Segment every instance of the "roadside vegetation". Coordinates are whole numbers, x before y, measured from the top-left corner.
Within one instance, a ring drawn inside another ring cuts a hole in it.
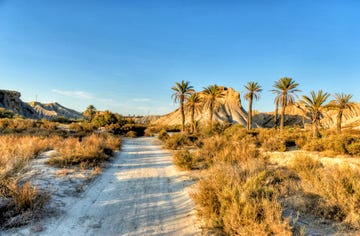
[[[121,144],[121,139],[119,133],[124,134],[135,131],[140,126],[136,126],[130,119],[126,119],[118,115],[107,112],[94,114],[93,120],[72,121],[61,119],[56,121],[42,120],[32,120],[8,115],[12,113],[2,111],[3,116],[0,120],[0,228],[9,228],[24,225],[35,221],[42,217],[44,209],[51,198],[51,189],[47,188],[39,188],[36,183],[32,183],[31,180],[23,180],[23,176],[29,171],[27,168],[33,159],[37,158],[45,152],[52,150],[52,154],[48,159],[47,164],[57,168],[68,169],[89,169],[95,174],[100,173],[104,162],[113,156],[114,151],[120,150]],[[146,128],[141,127],[139,133]]]
[[[195,191],[192,196],[196,204],[199,216],[204,224],[204,231],[220,235],[304,235],[313,233],[305,226],[296,222],[310,216],[336,224],[337,232],[360,232],[360,165],[348,163],[344,158],[357,158],[360,154],[360,132],[352,129],[342,130],[341,122],[344,112],[351,112],[353,104],[350,100],[352,96],[343,93],[334,95],[334,100],[328,101],[331,95],[321,90],[311,92],[309,96],[304,95],[297,101],[300,86],[291,78],[284,77],[275,82],[272,91],[275,95],[274,128],[254,128],[252,121],[252,102],[259,99],[262,88],[257,82],[250,82],[245,85],[247,92],[244,96],[249,103],[248,122],[246,126],[231,124],[214,123],[212,114],[217,105],[217,100],[221,98],[221,87],[213,85],[204,88],[203,95],[196,95],[203,98],[194,112],[209,111],[209,120],[202,121],[195,131],[191,123],[183,133],[169,133],[166,128],[157,127],[158,137],[163,143],[164,147],[174,151],[173,161],[180,169],[195,172],[199,179]],[[310,119],[312,130],[303,127],[289,127],[285,125],[286,106],[295,104],[303,109],[304,115]],[[336,130],[326,130],[321,126],[324,110],[338,110]],[[342,158],[345,160],[338,163],[330,161],[332,157]],[[188,101],[194,92],[183,100]],[[193,113],[189,112],[192,121]],[[184,107],[192,107],[185,103]]]
[[[299,234],[306,231],[306,227],[302,228],[296,224],[297,217],[284,214],[291,211],[299,215],[306,214],[336,222],[345,230],[360,230],[360,194],[359,182],[360,174],[360,167],[344,163],[339,165],[325,165],[320,161],[321,157],[315,158],[310,154],[322,147],[320,156],[335,156],[339,155],[355,158],[359,154],[354,147],[360,145],[360,133],[354,132],[344,132],[340,135],[335,132],[323,132],[321,139],[314,137],[312,131],[304,131],[297,128],[286,128],[283,132],[273,129],[255,129],[249,130],[239,125],[223,125],[217,124],[219,132],[213,132],[210,136],[205,130],[196,134],[173,134],[169,137],[164,130],[158,136],[163,142],[165,148],[174,150],[174,164],[182,170],[195,171],[200,172],[196,190],[193,195],[200,218],[204,221],[206,231],[228,235],[286,235]],[[285,152],[291,150],[308,150],[312,152],[300,152],[284,166],[278,164],[269,158],[269,153]]]

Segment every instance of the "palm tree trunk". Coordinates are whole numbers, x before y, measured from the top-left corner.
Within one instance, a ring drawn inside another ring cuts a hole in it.
[[[183,102],[184,104],[184,98],[181,98],[180,101],[180,107],[182,119],[182,132],[186,131],[185,130],[185,117],[184,106]]]
[[[320,137],[319,126],[320,121],[319,118],[319,114],[316,112],[315,112],[312,117],[313,134],[314,139],[315,138],[319,138]]]
[[[318,124],[319,122],[318,121],[314,121],[313,124],[313,135],[315,138],[319,138],[320,136],[319,128],[319,124]]]
[[[251,96],[249,100],[248,115],[247,129],[250,130],[252,129],[252,104],[253,96]]]
[[[286,96],[284,96],[282,103],[281,119],[280,122],[280,130],[282,131],[284,127],[285,116],[286,100]]]
[[[210,128],[212,131],[213,123],[213,105],[215,104],[211,103],[210,104],[209,109],[210,115],[209,113],[210,117]]]
[[[343,111],[344,110],[340,109],[337,115],[337,133],[339,134],[341,133],[341,129],[342,127],[341,128],[342,119]]]
[[[195,105],[192,105],[191,110],[191,128],[192,126],[191,130],[192,128],[191,132],[194,133],[195,129],[194,125],[196,124],[194,124],[195,120]]]
[[[277,128],[278,124],[278,102],[276,102],[276,105],[274,119],[274,127]]]

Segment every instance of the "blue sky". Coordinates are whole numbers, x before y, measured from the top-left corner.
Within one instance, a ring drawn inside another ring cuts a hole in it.
[[[312,90],[322,89],[331,93],[340,92],[353,93],[355,101],[360,101],[360,87],[358,83],[360,76],[360,1],[309,1],[261,0],[257,1],[173,0],[133,1],[87,0],[0,0],[0,88],[21,91],[23,101],[33,101],[37,97],[40,102],[58,102],[65,106],[82,111],[91,103],[99,110],[107,109],[125,115],[165,114],[178,106],[171,101],[171,87],[176,81],[187,80],[198,90],[211,84],[216,84],[234,88],[242,93],[244,84],[249,81],[258,81],[264,90],[260,101],[254,103],[254,108],[261,111],[270,111],[274,109],[273,101],[274,97],[269,91],[275,80],[285,76],[291,77],[300,84],[301,94],[307,94]],[[247,108],[247,103],[243,100],[243,106]]]

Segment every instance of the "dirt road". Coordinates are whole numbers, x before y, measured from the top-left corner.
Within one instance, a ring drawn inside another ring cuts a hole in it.
[[[38,235],[200,235],[200,231],[196,223],[193,203],[189,197],[188,192],[189,187],[192,183],[184,174],[175,169],[172,163],[171,153],[162,149],[155,138],[144,137],[133,139],[125,139],[121,153],[111,165],[74,204],[70,205],[66,213],[59,219],[46,226],[44,230]]]

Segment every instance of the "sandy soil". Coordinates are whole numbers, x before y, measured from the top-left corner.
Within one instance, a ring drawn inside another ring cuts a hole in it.
[[[194,205],[188,194],[190,186],[194,183],[185,172],[178,171],[172,164],[172,157],[170,152],[163,150],[155,138],[144,137],[133,139],[124,139],[122,150],[115,159],[97,179],[89,184],[86,177],[80,182],[75,181],[75,176],[65,178],[63,182],[59,181],[50,183],[53,189],[56,184],[64,185],[66,180],[71,184],[66,187],[59,186],[52,200],[53,207],[57,207],[62,212],[59,217],[54,217],[24,228],[0,233],[2,235],[139,235],[200,235],[201,231],[195,217]],[[54,168],[43,170],[38,176],[44,176],[44,171],[51,172]],[[47,179],[55,179],[48,174]],[[73,188],[75,192],[68,191]]]

